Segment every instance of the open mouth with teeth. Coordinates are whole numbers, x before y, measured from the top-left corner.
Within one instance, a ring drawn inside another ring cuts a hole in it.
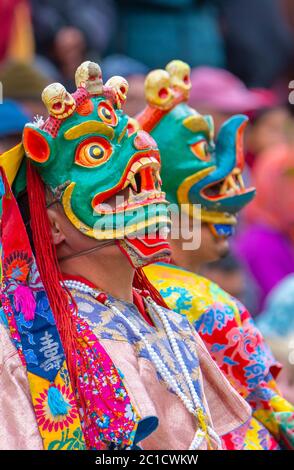
[[[159,175],[160,163],[158,150],[151,150],[147,152],[137,152],[131,159],[122,177],[117,185],[107,191],[96,194],[92,200],[93,213],[89,222],[78,217],[72,205],[72,196],[76,183],[72,183],[67,186],[62,197],[62,203],[66,214],[72,224],[86,235],[98,239],[120,239],[128,237],[144,237],[170,227],[171,221],[165,194],[161,189],[161,183]]]
[[[206,186],[201,190],[201,194],[205,199],[212,200],[221,200],[232,197],[246,194],[247,193],[251,193],[253,190],[253,188],[246,188],[243,179],[240,168],[236,167],[230,174],[223,179],[212,183]]]
[[[96,214],[103,215],[111,214],[129,211],[152,204],[167,203],[164,192],[161,191],[161,181],[159,172],[160,168],[159,157],[158,151],[154,151],[155,156],[145,156],[141,153],[134,156],[127,168],[122,179],[118,185],[110,190],[107,194],[103,193],[103,202],[100,194],[95,195],[92,201],[92,206]]]

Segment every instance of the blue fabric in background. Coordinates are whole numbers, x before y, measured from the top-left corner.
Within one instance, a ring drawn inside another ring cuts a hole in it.
[[[2,137],[15,134],[22,133],[25,124],[29,121],[29,117],[18,103],[12,100],[6,100],[0,104],[0,137]]]
[[[291,274],[285,278],[271,291],[266,300],[265,307],[262,313],[257,317],[257,325],[265,337],[284,337],[294,334],[294,274]]]

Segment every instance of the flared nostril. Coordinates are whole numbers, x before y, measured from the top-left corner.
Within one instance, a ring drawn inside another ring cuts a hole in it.
[[[137,134],[134,140],[134,145],[137,150],[152,149],[157,149],[157,144],[155,140],[151,137],[151,135],[144,131],[140,130]]]

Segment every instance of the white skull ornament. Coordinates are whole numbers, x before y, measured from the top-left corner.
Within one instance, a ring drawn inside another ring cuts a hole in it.
[[[86,61],[81,64],[76,71],[75,80],[77,88],[82,87],[86,89],[90,95],[101,95],[103,92],[103,84],[101,68],[96,62]]]
[[[110,88],[114,90],[116,95],[116,104],[119,109],[120,109],[126,100],[129,87],[129,85],[126,79],[120,76],[113,76],[105,84],[106,88]]]
[[[44,90],[42,94],[42,100],[45,105],[47,109],[49,114],[57,119],[64,119],[70,116],[74,111],[76,107],[75,101],[73,97],[65,88],[62,84],[58,83],[54,83],[47,86]]]

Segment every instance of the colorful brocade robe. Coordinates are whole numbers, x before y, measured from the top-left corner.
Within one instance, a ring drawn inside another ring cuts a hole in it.
[[[151,282],[158,290],[170,308],[187,317],[201,337],[213,358],[236,390],[247,400],[253,411],[253,416],[250,422],[224,437],[223,441],[227,449],[243,450],[275,450],[281,447],[293,448],[294,444],[293,415],[293,406],[280,396],[274,379],[280,370],[280,366],[275,360],[250,315],[241,303],[231,297],[218,286],[205,278],[172,265],[160,263],[145,268],[145,273]]]
[[[134,304],[118,300],[108,295],[108,299],[117,310],[101,304],[89,293],[71,289],[71,293],[78,307],[79,316],[92,332],[122,375],[127,392],[141,419],[138,429],[141,447],[145,450],[167,449],[172,450],[189,450],[198,426],[195,418],[187,409],[156,365],[150,352],[150,347],[156,352],[184,394],[190,398],[190,391],[181,364],[174,354],[171,343],[161,322],[152,311],[147,310],[152,319],[151,325]],[[250,408],[228,382],[215,364],[197,333],[192,328],[186,318],[174,312],[169,312],[168,317],[170,326],[201,403],[202,411],[206,423],[213,427],[219,436],[234,430],[247,421],[250,415]],[[217,448],[215,440],[207,435],[200,449]],[[81,282],[88,284],[86,279]]]
[[[136,434],[140,418],[137,414],[123,383],[123,379],[108,355],[86,324],[77,316],[76,320],[80,335],[80,349],[84,354],[77,357],[78,376],[82,382],[85,392],[89,414],[85,417],[81,411],[77,391],[72,388],[63,347],[52,311],[47,297],[18,207],[7,182],[5,174],[0,175],[0,193],[2,197],[1,264],[1,275],[0,298],[2,308],[0,318],[2,333],[0,344],[0,366],[11,389],[11,383],[15,383],[15,397],[9,397],[9,409],[0,411],[6,413],[8,426],[7,433],[3,421],[0,436],[0,449],[16,449],[23,441],[17,434],[22,432],[22,428],[16,424],[23,417],[16,414],[24,406],[28,406],[28,396],[35,415],[37,428],[41,439],[34,439],[46,450],[82,450],[86,448],[101,450],[112,448],[122,449],[132,447],[136,442]],[[9,359],[18,353],[19,360],[13,361],[21,371],[21,383],[17,383],[17,378],[9,364]],[[12,352],[9,358],[1,363],[3,356],[1,349],[8,332],[8,346]],[[87,357],[87,364],[83,367],[82,357]],[[6,390],[0,390],[1,399]],[[7,437],[1,443],[1,434]],[[14,425],[14,433],[9,432]],[[17,225],[18,231],[12,230]],[[19,402],[14,406],[15,399]],[[89,377],[91,371],[91,384]]]
[[[23,401],[18,393],[9,397],[9,407],[5,406],[7,430],[1,421],[0,445],[1,449],[1,435],[6,434],[2,449],[19,448],[22,429],[16,422],[23,417],[17,415],[22,406],[32,406],[30,417],[36,418],[36,426],[32,426],[39,434],[35,447],[53,450],[131,448],[144,439],[144,448],[188,449],[194,437],[197,424],[195,416],[190,414],[179,398],[162,382],[142,342],[121,318],[113,319],[113,313],[90,295],[73,292],[79,311],[74,314],[79,334],[81,354],[77,354],[76,368],[84,390],[88,413],[85,417],[80,409],[79,396],[71,385],[64,352],[55,321],[36,263],[18,207],[3,172],[0,179],[0,194],[2,198],[2,242],[0,299],[3,310],[0,316],[3,322],[1,340],[7,337],[17,366],[21,371],[22,383],[16,383],[17,378],[9,366],[9,361],[1,362],[1,347],[4,343],[0,340],[0,364],[5,380],[16,385],[14,389],[23,390]],[[217,434],[224,435],[246,422],[250,413],[248,405],[232,388],[210,357],[199,336],[195,333],[186,319],[176,313],[170,324],[181,348],[186,367],[190,373],[203,407],[202,418],[208,423],[212,419]],[[149,326],[133,304],[125,305],[112,299],[124,315],[133,321],[160,356],[182,389],[188,394],[179,365],[173,356],[170,343],[163,329]],[[207,435],[203,446],[218,446]],[[8,440],[12,417],[15,423],[13,436]],[[1,387],[0,399],[5,396],[5,387]],[[19,229],[13,232],[15,225]],[[202,377],[201,368],[205,371]]]

